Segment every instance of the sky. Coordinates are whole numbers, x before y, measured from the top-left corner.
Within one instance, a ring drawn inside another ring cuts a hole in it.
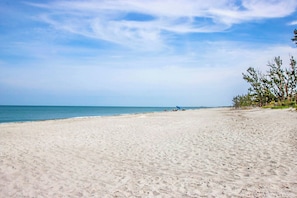
[[[267,69],[267,64],[277,56],[282,57],[284,65],[288,64],[290,56],[297,56],[297,48],[291,40],[295,27],[297,30],[297,0],[142,0],[0,0],[0,105],[66,105],[111,106],[232,106],[232,99],[235,95],[247,93],[248,85],[242,78],[242,74],[249,66],[263,71]]]

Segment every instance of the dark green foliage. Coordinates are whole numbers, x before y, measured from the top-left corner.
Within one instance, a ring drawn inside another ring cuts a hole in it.
[[[252,96],[249,94],[245,94],[247,95],[239,95],[234,97],[232,101],[233,101],[233,106],[236,108],[244,107],[248,107],[253,105]]]
[[[287,99],[290,101],[295,101],[297,100],[296,96],[297,97],[296,89],[297,85],[297,71],[296,62],[292,56],[290,60],[290,65],[289,69],[286,69],[287,82],[286,86],[287,90]],[[295,99],[294,97],[295,95]]]
[[[255,105],[260,106],[266,105],[271,102],[275,98],[271,91],[270,86],[271,88],[271,82],[268,78],[259,71],[255,70],[255,69],[251,67],[247,69],[247,74],[243,73],[243,79],[247,81],[251,86],[248,91],[249,91],[249,95],[251,96],[251,99]]]
[[[233,103],[234,107],[255,106],[262,106],[273,107],[278,108],[275,106],[286,107],[296,107],[297,99],[297,72],[296,61],[292,55],[290,59],[290,65],[284,69],[281,58],[279,56],[274,58],[273,62],[268,63],[269,70],[264,74],[257,70],[252,67],[247,68],[247,73],[243,73],[243,79],[247,81],[250,85],[247,95],[237,96],[233,98]],[[297,46],[297,28],[294,31],[294,38],[291,39]]]
[[[273,94],[279,101],[283,101],[286,97],[286,77],[284,71],[284,69],[282,69],[282,61],[279,56],[274,58],[274,63],[268,63],[268,67],[270,67],[269,71],[268,72],[268,76],[270,80],[270,88]]]
[[[251,86],[249,89],[249,93],[252,95],[254,100],[261,104],[262,104],[264,96],[263,91],[261,87],[261,78],[262,74],[258,71],[251,67],[250,66],[247,70],[247,74],[243,73],[242,72],[243,78],[243,79],[247,81]]]
[[[297,83],[297,72],[296,61],[292,56],[290,59],[290,66],[287,68],[283,68],[282,61],[279,57],[275,57],[274,61],[268,64],[269,70],[264,74],[257,70],[252,67],[247,68],[247,73],[243,73],[243,79],[247,81],[250,85],[247,95],[237,96],[233,98],[233,103],[234,107],[251,106],[271,106],[272,103],[274,107],[275,106],[295,106],[297,99],[297,89],[296,91]]]

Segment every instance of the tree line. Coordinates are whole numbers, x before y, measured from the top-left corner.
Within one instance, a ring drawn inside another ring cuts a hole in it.
[[[295,107],[297,100],[297,70],[296,61],[292,55],[290,58],[289,65],[284,68],[282,59],[278,56],[279,57],[275,57],[273,61],[267,64],[268,70],[264,73],[250,66],[245,73],[242,73],[244,80],[250,84],[250,88],[248,89],[248,93],[243,95],[238,95],[233,98],[233,106],[237,108],[240,107],[255,106],[264,107],[262,106],[275,107],[286,107],[291,106]],[[294,30],[294,36],[291,40],[297,45],[297,30]]]

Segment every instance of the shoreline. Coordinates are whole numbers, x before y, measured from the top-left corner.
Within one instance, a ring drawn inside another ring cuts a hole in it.
[[[172,112],[177,112],[172,109],[170,110],[165,110],[161,111],[143,112],[129,113],[125,113],[106,115],[96,115],[80,116],[74,117],[56,118],[46,119],[42,119],[23,121],[12,121],[0,122],[0,126],[2,124],[11,124],[36,122],[55,121],[61,120],[76,119],[83,119],[94,118],[99,117],[97,118],[104,117],[115,117],[128,115],[132,115],[147,114],[153,113]],[[190,109],[187,109],[183,111],[188,111],[204,109],[210,109],[229,108],[227,107],[193,107],[191,110],[191,107],[186,107]],[[183,110],[179,110],[177,111],[181,111]],[[163,108],[163,107],[161,107],[159,108]],[[56,107],[55,105],[54,107]],[[127,108],[129,108],[128,106]],[[139,108],[141,108],[140,106]],[[145,106],[144,108],[146,108]],[[171,108],[173,108],[172,106]]]
[[[77,106],[27,106],[5,105],[0,105],[0,124],[7,123],[20,123],[40,121],[55,120],[71,119],[82,118],[94,117],[117,116],[133,114],[142,114],[160,112],[167,112],[174,111],[174,107],[126,107],[118,106],[120,107],[112,106]],[[186,110],[199,109],[210,108],[212,107],[185,107]],[[9,109],[7,108],[22,108],[21,110],[17,109],[17,113],[14,113],[15,109]],[[45,112],[40,114],[40,111],[45,111]],[[27,117],[23,115],[30,115]],[[47,110],[51,110],[48,113]],[[6,109],[1,109],[1,107],[4,108]],[[80,112],[82,109],[83,113]]]
[[[63,197],[67,196],[76,197],[88,197],[92,196],[107,197],[129,197],[133,196],[150,197],[192,197],[211,196],[220,197],[224,196],[251,197],[296,197],[297,193],[297,127],[295,123],[297,119],[297,113],[284,110],[255,109],[249,110],[233,110],[229,108],[210,108],[175,112],[162,112],[139,114],[132,114],[116,116],[90,117],[16,123],[0,123],[0,196],[7,197]]]

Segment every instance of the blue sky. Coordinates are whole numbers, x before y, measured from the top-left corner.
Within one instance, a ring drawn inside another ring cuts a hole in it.
[[[207,0],[75,0],[53,0],[49,1],[27,0],[0,0],[0,105],[96,105],[129,106],[218,106],[231,105],[233,96],[247,92],[248,85],[242,80],[242,73],[250,66],[265,71],[267,63],[277,56],[281,56],[285,65],[289,62],[289,55],[297,55],[297,49],[290,39],[293,37],[293,31],[297,26],[297,0]]]

